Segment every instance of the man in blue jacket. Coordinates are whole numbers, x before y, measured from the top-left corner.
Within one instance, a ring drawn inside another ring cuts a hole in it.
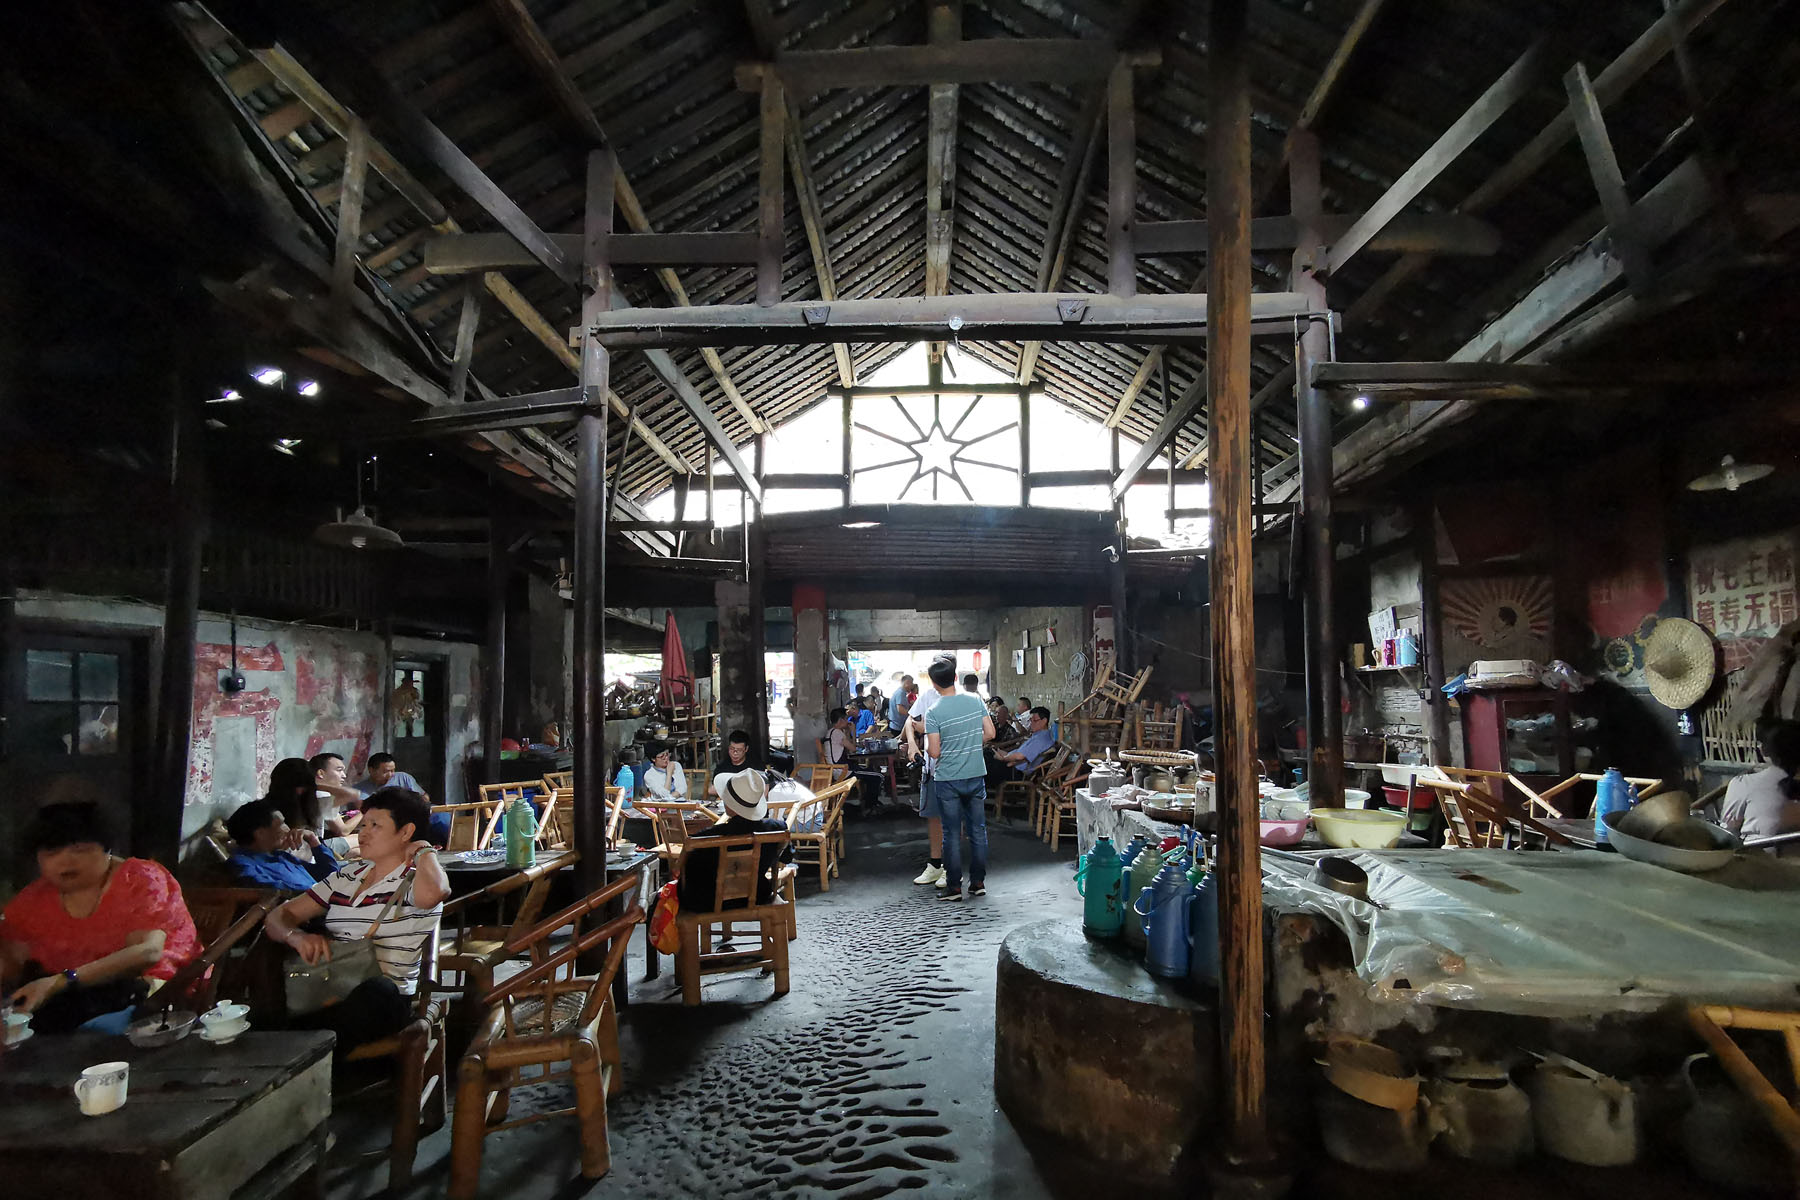
[[[310,830],[290,830],[281,811],[266,797],[242,805],[226,818],[226,827],[236,847],[227,862],[240,883],[289,891],[304,891],[339,869],[340,863]],[[304,845],[310,849],[312,862],[306,862],[294,852]]]

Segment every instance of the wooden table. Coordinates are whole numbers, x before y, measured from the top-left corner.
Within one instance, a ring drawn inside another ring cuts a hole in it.
[[[447,872],[453,895],[466,895],[503,878],[515,869],[506,866],[503,858],[495,863],[482,860],[468,861],[444,854],[440,859]],[[573,893],[573,868],[579,856],[574,850],[540,851],[539,860],[558,859],[545,915],[553,914],[578,899]],[[656,855],[640,849],[636,854],[622,860],[608,859],[605,870],[608,884],[627,874],[635,873],[644,881],[657,863]],[[650,944],[647,917],[644,930],[647,979],[657,978],[660,972],[660,959]],[[613,993],[617,1008],[622,1010],[629,1006],[627,976],[622,972],[614,974]],[[613,904],[602,917],[608,921],[624,912],[625,902],[621,899]],[[645,896],[645,905],[647,912],[651,901]]]
[[[882,775],[889,798],[897,800],[897,790],[895,761],[898,750],[856,750],[849,753],[846,757],[854,762],[860,761],[865,770],[873,770]]]
[[[134,1048],[124,1037],[87,1033],[40,1035],[5,1052],[0,1061],[0,1172],[8,1195],[38,1199],[223,1200],[275,1196],[303,1180],[302,1193],[322,1197],[326,1126],[331,1106],[331,1032],[247,1032],[230,1046],[211,1046],[196,1035],[153,1051]],[[127,1104],[112,1113],[93,1118],[80,1114],[71,1086],[86,1066],[119,1060],[130,1063]]]

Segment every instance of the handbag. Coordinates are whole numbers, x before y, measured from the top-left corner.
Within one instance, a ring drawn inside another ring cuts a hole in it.
[[[676,920],[679,911],[678,880],[671,880],[659,889],[648,931],[650,942],[657,951],[664,954],[673,954],[678,951],[680,938]]]
[[[349,940],[333,940],[331,957],[309,965],[296,954],[285,969],[284,990],[287,1011],[290,1017],[306,1015],[340,1002],[359,985],[382,974],[375,950],[374,938],[380,927],[410,895],[414,876],[411,869],[362,937]]]

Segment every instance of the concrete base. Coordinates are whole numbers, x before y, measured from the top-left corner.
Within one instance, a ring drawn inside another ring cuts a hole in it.
[[[1217,1106],[1217,1016],[1214,1010],[1150,975],[1124,949],[1086,939],[1076,921],[1063,919],[1022,926],[1007,934],[999,952],[995,1031],[995,1097],[1016,1127],[1133,1183],[1157,1185],[1185,1184],[1198,1177]]]

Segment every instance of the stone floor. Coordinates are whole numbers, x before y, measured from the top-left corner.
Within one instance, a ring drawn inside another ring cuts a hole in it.
[[[481,1194],[522,1198],[808,1196],[873,1197],[908,1191],[935,1197],[1039,1198],[1066,1191],[1067,1172],[1038,1164],[994,1103],[991,1066],[997,946],[1011,927],[1058,914],[1080,919],[1067,848],[1058,859],[1020,827],[993,829],[988,897],[936,904],[934,889],[909,884],[925,859],[925,825],[913,815],[891,813],[850,825],[844,872],[827,893],[803,884],[789,995],[772,1000],[769,980],[750,973],[711,978],[699,1008],[682,1006],[667,959],[660,979],[644,981],[641,945],[627,956],[633,1002],[621,1023],[626,1089],[611,1102],[612,1171],[591,1186],[578,1177],[572,1116],[488,1137]],[[330,1181],[334,1199],[376,1195],[384,1183],[384,1168],[355,1164],[355,1149],[384,1142],[379,1116],[352,1107],[333,1116],[342,1166]],[[440,1196],[447,1180],[448,1129],[421,1143],[414,1197]],[[514,1093],[513,1116],[573,1103],[559,1084]]]

